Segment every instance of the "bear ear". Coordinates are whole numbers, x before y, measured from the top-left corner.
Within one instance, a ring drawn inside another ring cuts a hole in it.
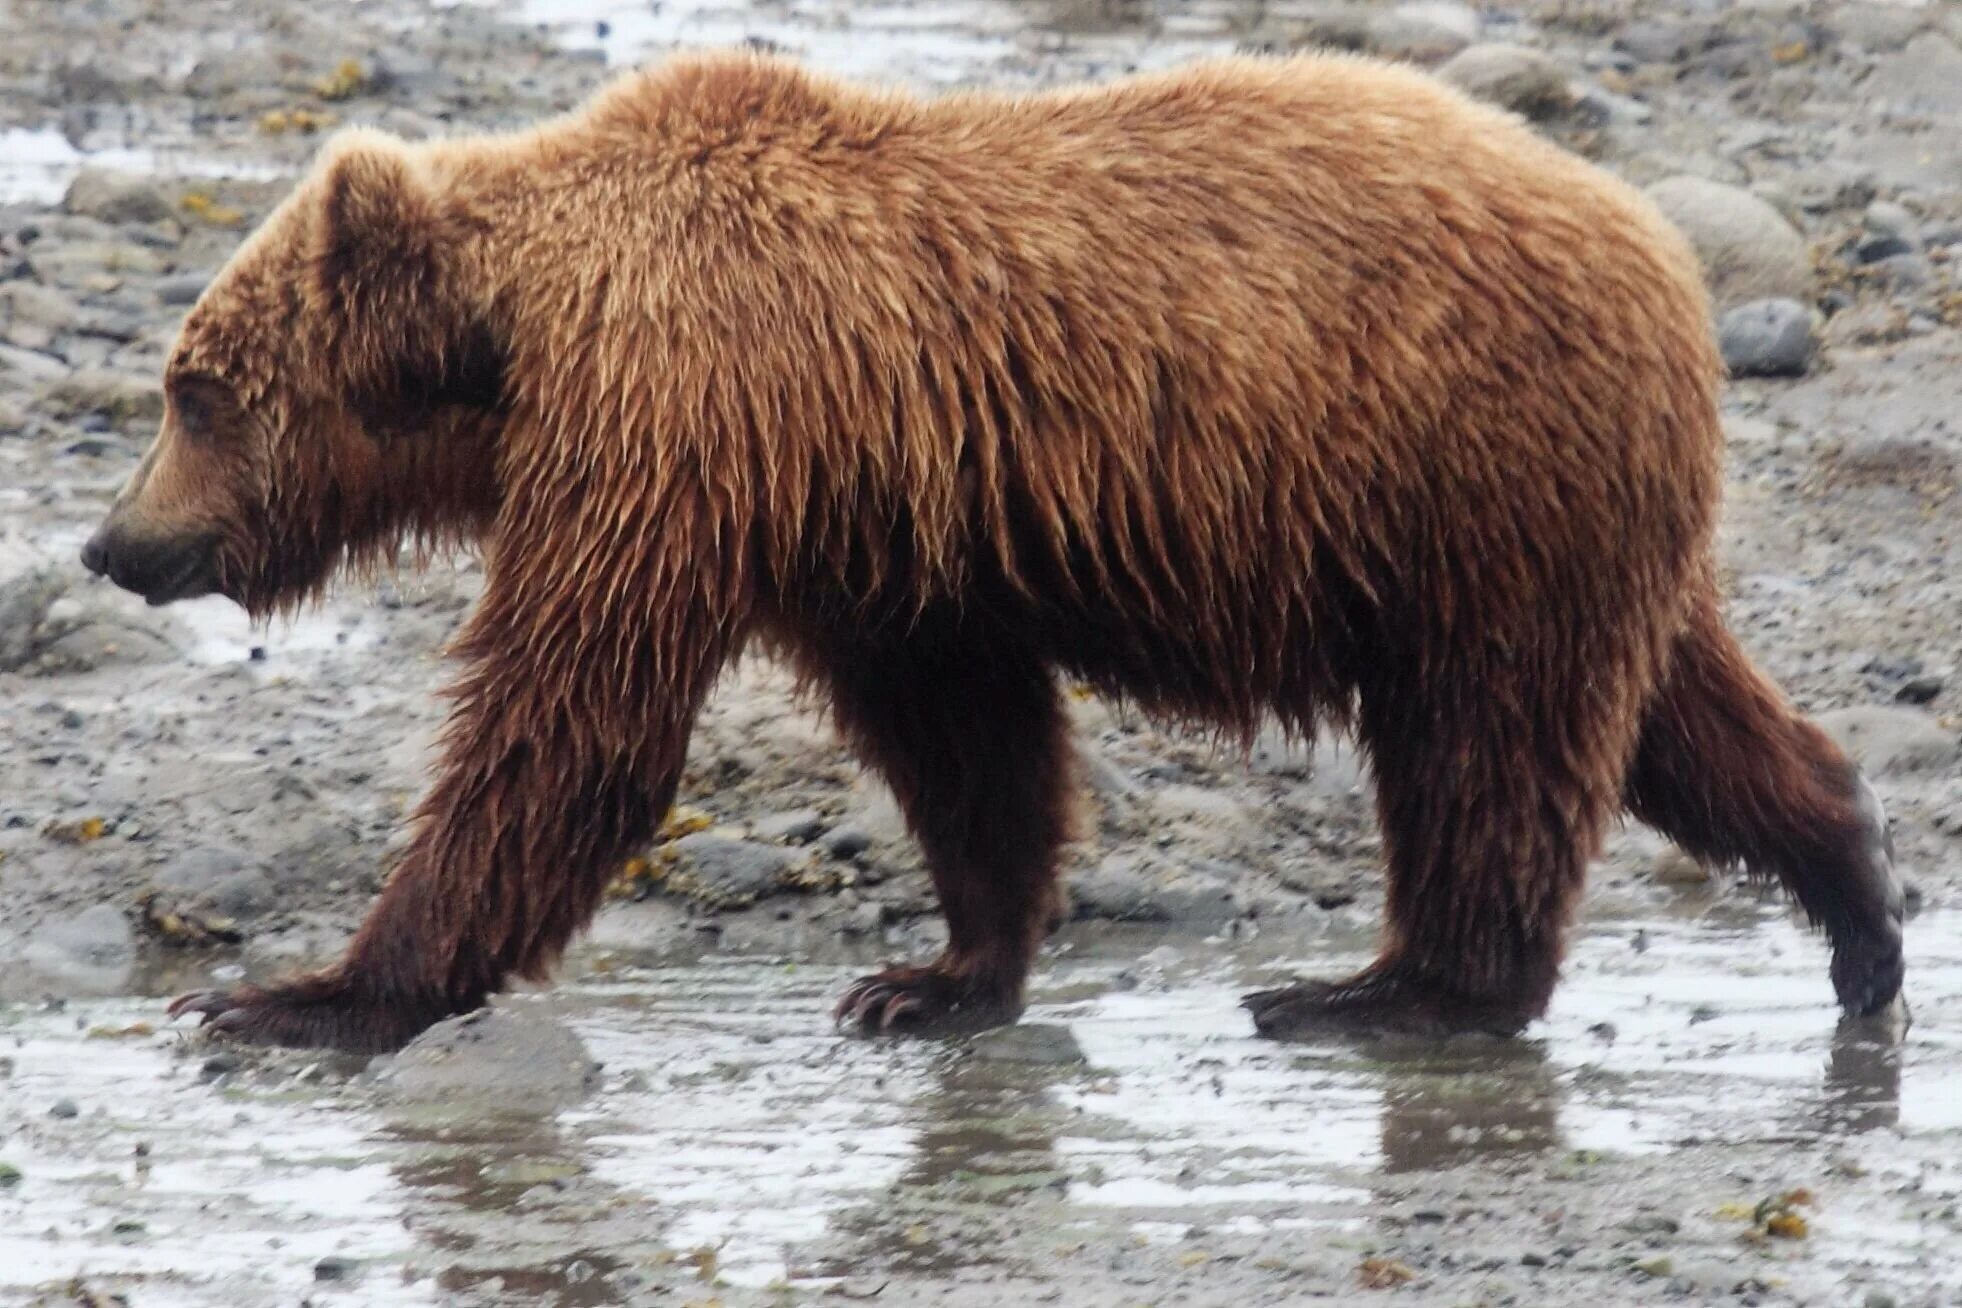
[[[392,272],[414,271],[409,266],[428,258],[436,248],[436,206],[427,180],[420,175],[406,145],[399,139],[377,131],[358,129],[341,133],[328,147],[322,169],[322,275],[327,284],[385,278]]]
[[[314,289],[340,341],[344,361],[358,374],[387,356],[406,368],[417,366],[417,351],[439,354],[449,329],[443,304],[445,239],[438,195],[409,146],[385,133],[358,129],[340,134],[328,147],[322,165]]]

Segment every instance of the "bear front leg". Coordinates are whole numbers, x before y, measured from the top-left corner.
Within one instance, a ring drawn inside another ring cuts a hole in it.
[[[894,967],[863,978],[849,988],[837,1008],[837,1020],[864,1031],[976,1029],[1013,1020],[1020,1014],[1027,971],[1055,908],[1058,851],[1067,834],[1070,777],[1066,721],[1053,680],[1045,666],[1025,653],[949,622],[924,619],[895,647],[826,649],[816,658],[818,675],[829,684],[841,729],[867,763],[883,774],[922,849],[946,919],[949,942],[938,957],[922,965]]]
[[[459,645],[472,666],[458,687],[437,781],[419,809],[409,847],[341,960],[327,969],[273,983],[185,995],[172,1004],[171,1015],[194,1012],[217,1034],[254,1043],[376,1052],[397,1048],[433,1022],[480,1006],[512,977],[542,980],[570,938],[590,919],[621,862],[648,842],[675,794],[694,717],[721,664],[727,629],[705,605],[648,603],[643,611],[676,619],[667,631],[622,623],[539,630],[520,621],[558,617],[549,603],[521,603],[498,591],[496,577]],[[620,591],[638,609],[645,597]]]
[[[171,1013],[199,1012],[212,1032],[254,1043],[376,1052],[397,1048],[434,1021],[478,1007],[513,975],[541,980],[571,936],[589,920],[620,862],[648,841],[674,793],[686,736],[686,723],[672,722],[660,740],[632,749],[605,744],[603,724],[585,720],[568,704],[489,702],[477,696],[452,729],[440,778],[422,807],[410,845],[342,959],[330,968],[263,986],[186,995],[172,1004]]]

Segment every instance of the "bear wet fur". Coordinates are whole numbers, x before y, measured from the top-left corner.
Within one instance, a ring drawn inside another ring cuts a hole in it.
[[[1372,763],[1388,860],[1388,920],[1380,958],[1357,977],[1250,997],[1260,1029],[1516,1030],[1545,1009],[1585,869],[1608,823],[1627,810],[1705,858],[1780,879],[1829,936],[1841,1002],[1871,1012],[1899,990],[1901,907],[1879,808],[1851,765],[1754,670],[1723,626],[1710,551],[1721,485],[1720,370],[1694,256],[1631,189],[1419,74],[1349,57],[1217,61],[1100,87],[1024,96],[876,94],[755,55],[682,57],[617,83],[580,111],[524,134],[408,145],[371,132],[344,134],[195,305],[167,367],[165,428],[89,549],[89,565],[156,600],[220,592],[263,614],[307,596],[339,568],[389,558],[405,538],[482,546],[485,592],[455,644],[461,666],[438,772],[398,866],[342,960],[314,974],[179,999],[219,1031],[260,1042],[383,1049],[551,964],[673,800],[693,719],[725,663],[752,641],[781,654],[830,700],[846,739],[891,785],[928,861],[949,929],[940,957],[861,980],[839,1012],[867,1029],[1011,1018],[1053,905],[1072,773],[1058,671],[1171,718],[1248,736],[1268,713],[1296,731],[1352,727]]]

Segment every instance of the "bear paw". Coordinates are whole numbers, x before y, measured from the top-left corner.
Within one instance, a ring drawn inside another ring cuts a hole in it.
[[[1371,969],[1343,982],[1307,980],[1245,996],[1241,1005],[1250,1012],[1259,1035],[1277,1039],[1307,1039],[1336,1036],[1414,1035],[1436,1038],[1468,1033],[1508,1036],[1516,1034],[1536,1015],[1526,1005],[1476,999],[1456,993],[1432,981],[1391,969]]]
[[[930,967],[896,967],[859,979],[846,992],[834,1011],[834,1023],[850,1026],[863,1033],[892,1033],[939,1034],[976,1031],[1013,1022],[1019,1015],[1021,1006],[969,978]]]
[[[1829,916],[1826,923],[1833,950],[1831,977],[1839,1003],[1850,1017],[1867,1017],[1887,1011],[1900,993],[1904,978],[1903,929],[1906,914],[1904,889],[1893,867],[1894,850],[1886,812],[1878,795],[1864,777],[1856,772],[1854,778],[1864,838],[1857,856],[1848,864],[1848,883],[1843,891],[1847,903],[1863,910]]]
[[[1895,928],[1878,930],[1856,939],[1843,939],[1833,950],[1830,976],[1843,1011],[1850,1017],[1863,1018],[1886,1013],[1901,994],[1905,967],[1900,928]]]
[[[301,1048],[330,1048],[362,1053],[380,1053],[396,1050],[444,1014],[398,1003],[386,1005],[369,1000],[348,984],[305,979],[294,983],[263,988],[251,986],[198,991],[181,995],[170,1004],[167,1014],[174,1019],[190,1012],[200,1015],[202,1030],[216,1037],[252,1044]]]

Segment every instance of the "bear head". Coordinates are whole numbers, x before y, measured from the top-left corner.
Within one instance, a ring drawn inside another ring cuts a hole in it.
[[[342,566],[388,562],[408,538],[425,545],[468,543],[495,517],[498,500],[496,448],[504,410],[502,352],[478,297],[476,234],[439,146],[411,146],[384,134],[356,129],[331,141],[311,174],[240,248],[194,305],[166,365],[162,429],[81,555],[86,567],[155,604],[207,594],[227,595],[257,618],[305,600]]]

